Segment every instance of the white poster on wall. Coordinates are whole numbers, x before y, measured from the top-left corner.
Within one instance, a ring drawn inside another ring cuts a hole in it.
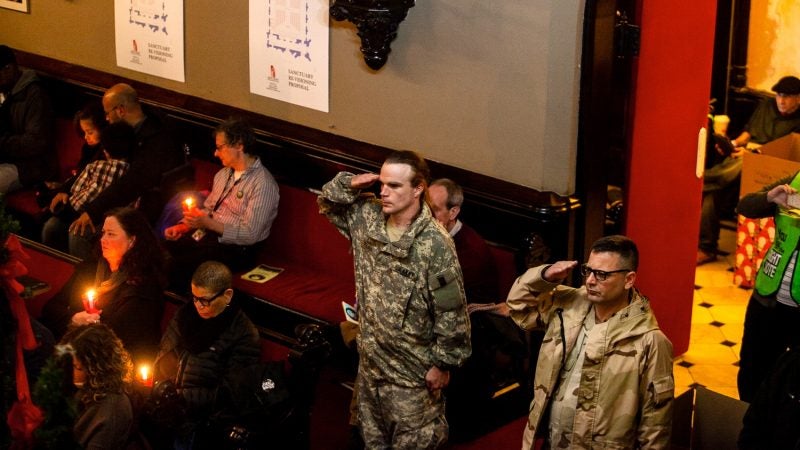
[[[329,112],[329,0],[250,0],[249,15],[249,37],[250,91],[256,94],[325,112]]]
[[[115,36],[117,66],[181,82],[185,82],[184,59],[184,23],[183,0],[115,0]]]

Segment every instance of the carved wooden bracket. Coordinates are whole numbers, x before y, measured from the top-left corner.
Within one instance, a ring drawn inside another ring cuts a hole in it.
[[[415,5],[415,0],[333,0],[330,10],[331,17],[338,21],[347,20],[356,25],[361,42],[361,48],[366,64],[374,70],[378,70],[386,63],[390,50],[390,43],[396,37],[399,24],[404,20],[409,9]]]

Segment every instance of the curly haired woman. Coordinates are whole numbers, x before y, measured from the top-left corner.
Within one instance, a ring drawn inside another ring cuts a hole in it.
[[[128,441],[134,422],[133,406],[127,393],[133,374],[133,367],[130,356],[119,339],[110,328],[100,322],[71,329],[62,339],[58,348],[62,352],[72,356],[73,382],[77,388],[78,416],[73,429],[75,440],[83,449],[108,449],[123,448]]]

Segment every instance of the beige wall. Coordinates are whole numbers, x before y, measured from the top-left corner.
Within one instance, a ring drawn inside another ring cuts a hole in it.
[[[510,0],[506,1],[458,0],[420,0],[410,11],[393,43],[388,63],[378,72],[370,71],[362,61],[355,29],[351,24],[332,21],[330,51],[330,113],[323,113],[248,93],[248,1],[218,3],[204,0],[185,1],[186,83],[180,83],[120,68],[115,65],[113,11],[112,0],[30,0],[30,15],[0,8],[0,42],[20,49],[96,69],[378,145],[419,150],[430,159],[538,189],[568,194],[574,191],[578,93],[583,4],[581,0]]]
[[[767,91],[782,77],[788,75],[800,76],[800,2],[796,0],[751,0],[749,36],[748,41],[747,86]]]

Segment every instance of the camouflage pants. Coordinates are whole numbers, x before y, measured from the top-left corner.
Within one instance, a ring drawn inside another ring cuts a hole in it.
[[[357,379],[358,401],[358,417],[366,449],[391,449],[395,450],[410,449],[437,449],[447,441],[448,427],[444,414],[444,398],[441,391],[431,393],[425,388],[408,388],[369,379],[360,372]]]

